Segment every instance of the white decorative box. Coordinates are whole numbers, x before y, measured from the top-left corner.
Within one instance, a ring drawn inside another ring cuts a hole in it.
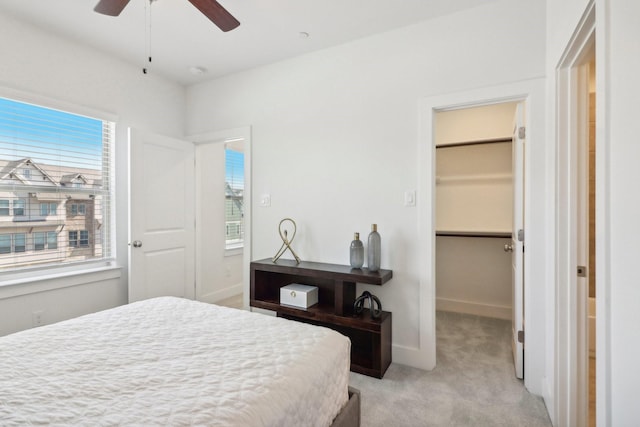
[[[302,308],[307,308],[318,303],[318,287],[294,283],[280,288],[280,305],[287,305]]]

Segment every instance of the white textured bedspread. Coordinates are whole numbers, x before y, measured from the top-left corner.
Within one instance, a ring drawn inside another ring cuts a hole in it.
[[[350,340],[335,331],[279,318],[172,297],[163,297],[134,303],[43,327],[32,329],[0,338],[0,425],[89,425],[94,426],[135,425],[270,426],[328,426],[348,400]]]

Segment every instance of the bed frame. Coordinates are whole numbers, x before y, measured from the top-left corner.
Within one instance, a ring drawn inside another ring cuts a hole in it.
[[[334,420],[330,427],[360,427],[361,421],[361,414],[360,391],[354,387],[349,387],[349,399],[346,405]]]

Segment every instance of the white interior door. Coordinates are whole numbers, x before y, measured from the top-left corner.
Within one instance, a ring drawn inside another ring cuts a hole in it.
[[[195,224],[194,193],[195,176],[193,143],[131,129],[129,136],[131,185],[130,192],[130,233],[129,298],[130,302],[158,296],[177,296],[193,299],[195,295],[195,274],[194,251]]]
[[[512,346],[516,377],[522,379],[524,378],[524,283],[523,275],[524,269],[524,215],[523,211],[524,203],[524,150],[526,131],[524,117],[524,103],[518,103],[514,121],[514,133],[512,139],[512,163],[513,185],[513,220],[511,249],[512,255],[512,281],[513,285],[512,320]]]

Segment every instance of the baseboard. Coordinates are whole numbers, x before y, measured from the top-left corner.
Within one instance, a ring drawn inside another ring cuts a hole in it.
[[[512,312],[511,307],[478,303],[444,298],[436,298],[436,310],[455,312],[502,319],[510,320],[512,316]]]
[[[404,365],[429,371],[435,368],[436,361],[435,360],[435,352],[426,352],[416,348],[392,344],[392,363]]]
[[[198,298],[199,301],[210,303],[214,303],[243,293],[243,284],[241,283],[235,285],[200,296]]]
[[[545,378],[542,381],[542,397],[548,412],[550,418],[555,426],[555,402],[554,395],[551,383]]]

